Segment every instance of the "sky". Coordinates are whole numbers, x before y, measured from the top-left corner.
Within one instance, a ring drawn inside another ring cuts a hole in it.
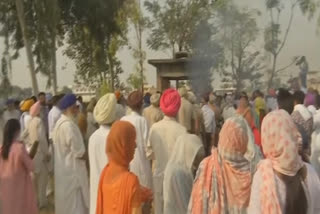
[[[320,36],[316,32],[317,28],[316,19],[311,21],[301,14],[300,10],[296,8],[292,26],[287,43],[279,57],[279,68],[288,64],[289,64],[293,56],[300,55],[305,55],[308,60],[310,70],[320,70]],[[74,62],[63,55],[63,47],[57,50],[58,87],[62,88],[64,86],[72,86],[74,77],[75,69]],[[27,59],[25,53],[25,49],[21,49],[19,58],[13,62],[13,70],[11,78],[12,83],[21,87],[31,87],[30,72],[29,74]],[[260,10],[262,15],[257,18],[257,22],[260,29],[259,39],[254,43],[254,48],[263,52],[263,30],[268,22],[268,17],[266,13],[263,0],[235,0],[240,7],[254,8]],[[124,48],[118,52],[118,56],[121,62],[124,73],[120,77],[125,82],[130,73],[134,71],[136,63],[131,55],[133,54],[128,48]],[[157,59],[170,58],[170,53],[159,51],[155,52],[147,48],[146,42],[143,43],[147,54],[147,59]],[[155,86],[156,82],[156,69],[146,62],[146,77],[148,83]],[[289,11],[287,5],[286,9],[281,17],[281,23],[282,31],[284,31],[289,19]],[[38,75],[38,83],[41,90],[45,90],[46,80],[42,76]],[[299,70],[295,67],[292,67],[286,71],[296,76]],[[0,53],[2,53],[4,49],[3,38],[0,37]],[[217,75],[212,77],[214,78],[214,84],[219,86],[220,79]],[[131,43],[134,42],[134,33],[129,31],[129,39]],[[144,38],[146,39],[147,35],[145,33]],[[283,1],[287,3],[291,1]]]

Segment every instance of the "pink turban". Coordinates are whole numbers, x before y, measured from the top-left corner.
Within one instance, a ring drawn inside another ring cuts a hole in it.
[[[29,111],[31,116],[34,117],[38,116],[40,114],[41,104],[39,101],[35,103],[35,105],[34,103],[30,109],[30,111]]]
[[[308,93],[305,98],[305,104],[307,107],[311,105],[315,105],[315,95],[311,93]]]
[[[179,110],[181,103],[181,98],[177,90],[171,89],[167,89],[163,94],[161,97],[160,103],[160,107],[164,114],[170,117],[175,117],[177,114]]]

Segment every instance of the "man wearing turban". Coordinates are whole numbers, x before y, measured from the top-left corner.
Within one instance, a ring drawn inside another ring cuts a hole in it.
[[[168,161],[170,157],[175,144],[178,137],[186,133],[186,128],[178,123],[176,117],[179,111],[181,103],[181,98],[177,90],[171,89],[167,89],[161,97],[160,102],[160,107],[165,116],[162,120],[152,125],[149,135],[148,146],[147,154],[149,159],[153,161],[154,166],[153,179],[154,200],[155,210],[155,214],[163,214],[163,208],[164,204],[163,197],[163,187],[164,171],[166,167]]]
[[[88,174],[86,166],[85,155],[86,151],[82,135],[76,122],[78,110],[76,104],[77,100],[75,94],[66,94],[60,101],[58,105],[62,112],[60,119],[56,123],[53,134],[54,152],[55,168],[54,166],[55,174],[55,209],[56,213],[63,214],[77,213],[78,214],[87,214],[89,206],[89,189]]]
[[[134,158],[130,163],[130,171],[137,175],[139,179],[141,185],[150,189],[152,188],[152,174],[150,161],[147,159],[146,152],[148,136],[148,129],[149,131],[147,120],[141,115],[143,104],[143,94],[139,91],[135,91],[128,95],[127,104],[130,108],[132,110],[129,115],[123,117],[121,120],[129,122],[135,127],[136,131],[136,144],[137,146],[135,151]],[[146,204],[143,208],[143,213],[150,213],[149,204]]]
[[[21,112],[23,112],[20,118],[21,132],[23,132],[24,131],[26,127],[28,122],[31,120],[31,115],[30,117],[29,111],[31,107],[35,102],[34,103],[33,99],[28,99],[24,101],[23,102],[20,108]]]
[[[184,87],[183,87],[179,89],[179,93],[181,97],[181,105],[179,110],[178,117],[179,123],[185,127],[190,134],[192,131],[192,121],[194,121],[193,107],[189,100],[187,99],[188,95],[188,92],[186,88]]]
[[[160,96],[162,96],[158,93],[154,93],[150,98],[151,105],[143,110],[143,115],[146,119],[148,123],[148,127],[150,128],[154,123],[158,122],[163,119],[163,114],[159,107]]]
[[[45,125],[40,117],[41,108],[41,104],[38,100],[30,109],[30,113],[31,119],[28,123],[23,134],[23,139],[27,141],[28,148],[31,148],[35,142],[38,142],[38,148],[35,156],[33,159],[35,169],[34,171],[35,177],[34,181],[36,189],[38,205],[40,209],[47,206],[48,203],[46,195],[46,190],[48,182],[48,164],[50,160],[49,146],[46,134],[46,129]]]
[[[89,139],[89,143],[88,147],[89,151],[90,175],[90,214],[96,214],[96,209],[98,190],[100,175],[105,166],[107,165],[108,161],[106,154],[105,154],[107,138],[111,128],[112,123],[116,120],[116,108],[117,100],[115,94],[109,93],[100,98],[97,103],[93,111],[93,115],[96,122],[100,125],[99,129],[94,132]]]

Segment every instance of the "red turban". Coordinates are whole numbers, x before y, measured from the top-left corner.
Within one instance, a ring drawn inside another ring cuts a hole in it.
[[[161,97],[160,103],[160,107],[164,114],[171,117],[175,117],[177,114],[179,110],[181,103],[181,98],[177,90],[171,89],[167,89],[163,94]]]

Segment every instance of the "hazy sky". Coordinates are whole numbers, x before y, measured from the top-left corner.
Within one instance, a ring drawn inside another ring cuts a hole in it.
[[[305,55],[309,62],[310,70],[320,70],[320,36],[316,34],[316,21],[309,21],[302,15],[297,7],[295,14],[292,27],[288,39],[287,43],[279,57],[279,67],[287,65],[295,55]],[[73,79],[75,68],[73,61],[72,61],[62,54],[63,49],[59,49],[57,53],[57,60],[58,82],[59,87],[73,84]],[[27,60],[25,56],[25,49],[20,50],[21,57],[13,62],[13,66],[12,83],[24,87],[30,87],[31,84]],[[258,8],[263,14],[257,19],[259,28],[261,29],[259,40],[255,43],[255,49],[259,50],[263,53],[263,30],[266,25],[268,18],[265,13],[264,0],[236,0],[241,7]],[[125,72],[121,77],[124,82],[130,73],[134,70],[135,62],[131,56],[131,52],[127,48],[123,48],[118,54],[119,58],[122,62],[122,66]],[[156,79],[156,75],[155,68],[146,63],[146,75],[148,83],[155,85]],[[169,58],[171,54],[162,52],[155,52],[147,49],[147,59],[160,58]],[[281,27],[284,32],[289,18],[289,9],[283,12],[281,19]],[[43,77],[39,76],[38,77],[39,86],[42,91],[45,87],[46,81]],[[3,39],[0,37],[0,53],[2,53],[4,48]],[[287,71],[289,72],[298,73],[297,67],[293,67]],[[134,42],[133,34],[131,31],[130,36],[131,42]],[[216,78],[215,84],[219,82],[219,78]],[[62,67],[67,67],[63,71]]]

